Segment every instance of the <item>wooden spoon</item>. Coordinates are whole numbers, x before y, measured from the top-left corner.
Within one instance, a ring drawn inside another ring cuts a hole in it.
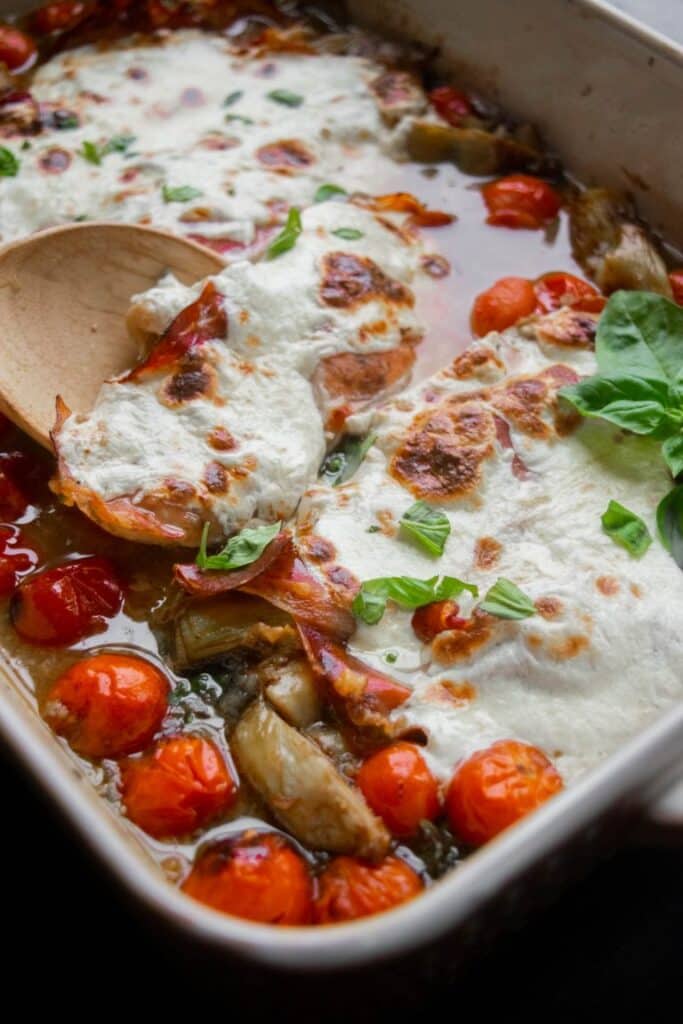
[[[0,410],[43,446],[52,450],[49,433],[55,422],[55,399],[59,393],[72,410],[85,412],[91,408],[103,381],[134,365],[140,356],[139,346],[126,332],[125,320],[131,297],[155,284],[162,274],[170,269],[186,285],[220,271],[226,265],[218,255],[197,244],[152,228],[122,224],[91,222],[52,228],[0,249]]]

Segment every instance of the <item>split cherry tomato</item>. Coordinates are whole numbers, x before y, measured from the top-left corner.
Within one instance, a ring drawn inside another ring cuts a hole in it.
[[[4,63],[9,71],[23,70],[35,58],[36,52],[35,44],[31,37],[10,25],[0,24],[0,64]]]
[[[34,568],[39,559],[37,552],[29,545],[19,529],[13,526],[0,526],[0,598],[6,597],[12,593],[17,584],[19,578]]]
[[[673,295],[673,298],[676,303],[683,306],[683,268],[679,268],[669,273],[669,280]]]
[[[314,909],[314,921],[320,924],[331,924],[358,919],[388,910],[405,902],[419,894],[423,888],[423,882],[414,870],[397,857],[388,856],[376,864],[349,856],[340,856],[333,859],[324,870],[318,880],[319,890]]]
[[[537,298],[536,312],[547,313],[557,310],[562,306],[570,306],[575,309],[587,312],[601,312],[604,307],[606,300],[594,286],[570,273],[558,271],[545,274],[536,279],[534,286]]]
[[[451,827],[461,839],[474,845],[483,844],[539,806],[563,788],[561,776],[546,756],[534,746],[513,740],[500,740],[487,749],[478,751],[460,765],[453,776],[446,798],[446,810]]]
[[[47,4],[34,13],[32,20],[32,27],[38,34],[47,34],[59,31],[67,31],[75,27],[89,15],[94,8],[94,4],[81,2],[77,0],[62,0],[64,1]]]
[[[429,91],[429,99],[436,112],[448,123],[453,126],[458,126],[466,118],[472,115],[473,111],[471,103],[466,94],[450,86],[441,86]]]
[[[189,896],[219,911],[257,922],[284,925],[302,925],[310,922],[312,910],[313,884],[308,864],[283,836],[276,833],[264,833],[250,830],[238,837],[223,840],[207,847],[199,855],[190,874],[181,887]]]
[[[413,835],[419,827],[421,821],[435,819],[440,811],[438,784],[428,767],[418,747],[408,742],[397,742],[370,756],[361,766],[356,781],[370,808],[379,816],[394,835],[402,837]]]
[[[518,322],[519,320],[532,314],[536,308],[536,295],[532,281],[518,277],[507,277],[499,280],[487,290],[479,294],[474,301],[471,316],[471,324],[474,335],[481,338],[492,331],[502,331]]]
[[[167,707],[168,681],[160,670],[144,659],[127,655],[108,653],[86,658],[76,663],[58,678],[49,694],[44,711],[44,718],[57,734],[64,737],[78,754],[91,758],[113,758],[140,751],[148,745],[159,728]]]
[[[88,556],[41,572],[24,581],[15,592],[11,607],[11,618],[17,633],[27,642],[51,646],[62,646],[74,643],[100,630],[107,619],[117,614],[123,602],[123,590],[113,565],[108,559],[97,556]]]
[[[178,736],[158,741],[150,754],[122,764],[122,798],[128,817],[148,834],[160,838],[186,835],[210,821],[234,803],[237,788],[220,751],[214,743],[197,736]]]
[[[483,186],[482,194],[489,213],[487,223],[497,226],[532,229],[540,228],[556,218],[561,206],[561,197],[547,182],[529,175],[521,174],[514,174]]]
[[[424,643],[429,643],[440,633],[446,630],[457,629],[465,625],[466,619],[459,616],[459,606],[456,602],[449,600],[443,600],[426,605],[416,610],[411,619],[412,628],[418,638]]]

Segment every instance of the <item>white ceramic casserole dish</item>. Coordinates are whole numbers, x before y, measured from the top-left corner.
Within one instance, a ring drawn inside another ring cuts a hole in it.
[[[156,865],[101,799],[37,714],[28,688],[0,650],[0,728],[5,739],[66,814],[80,836],[136,898],[159,920],[221,956],[243,958],[257,965],[302,972],[348,969],[423,951],[421,962],[433,970],[445,958],[452,965],[454,948],[464,954],[485,928],[496,925],[538,893],[561,884],[571,866],[594,855],[601,843],[614,844],[639,814],[683,835],[683,787],[671,788],[680,772],[683,747],[683,708],[678,708],[654,724],[595,771],[525,821],[484,848],[415,901],[382,916],[330,929],[273,929],[218,914],[190,900],[166,882]],[[379,2],[369,5],[350,3],[350,15],[361,24],[440,47],[439,62],[465,83],[502,101],[512,113],[539,125],[551,147],[580,180],[633,189],[642,214],[672,242],[683,243],[683,144],[678,130],[683,91],[683,50],[595,0],[528,0],[514,5],[498,0],[452,5],[446,0]],[[31,7],[33,3],[0,3],[0,13]]]

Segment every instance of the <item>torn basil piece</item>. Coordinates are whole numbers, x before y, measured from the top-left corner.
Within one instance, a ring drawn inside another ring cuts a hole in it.
[[[611,499],[606,510],[601,517],[601,521],[604,532],[616,543],[624,548],[634,557],[641,557],[652,543],[652,537],[646,525],[642,519],[624,506]]]
[[[524,592],[508,579],[500,577],[493,586],[489,589],[479,607],[483,611],[500,618],[520,620],[536,614],[536,608],[533,602]]]
[[[386,608],[387,601],[391,600],[404,609],[413,610],[438,601],[449,600],[467,590],[476,598],[479,588],[457,578],[448,576],[435,576],[426,580],[422,580],[410,577],[384,577],[371,579],[362,583],[361,587],[352,604],[352,610],[355,616],[368,625],[374,625],[380,621]]]
[[[209,523],[205,524],[198,553],[196,559],[197,566],[204,570],[234,570],[250,564],[258,559],[281,530],[281,521],[273,524],[257,527],[244,529],[229,539],[224,548],[219,552],[213,555],[207,555],[207,543],[209,528]]]
[[[445,513],[430,506],[426,501],[418,500],[404,514],[400,521],[402,531],[432,555],[439,556],[443,554],[446,542],[451,531],[451,525]]]
[[[351,478],[357,470],[375,441],[376,435],[372,434],[362,438],[351,436],[346,436],[336,450],[328,454],[322,464],[320,471],[320,478],[332,486],[337,486]]]

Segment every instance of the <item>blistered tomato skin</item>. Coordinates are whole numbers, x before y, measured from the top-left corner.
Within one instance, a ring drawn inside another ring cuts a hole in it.
[[[88,556],[36,574],[23,582],[14,595],[11,607],[11,619],[16,632],[29,643],[50,646],[63,646],[72,644],[102,629],[108,619],[117,614],[123,602],[124,592],[113,565],[108,559],[97,556]]]
[[[421,822],[434,820],[440,812],[440,803],[438,785],[418,747],[408,742],[397,742],[370,756],[361,766],[356,781],[368,805],[380,817],[395,836],[407,837],[416,833]]]
[[[21,577],[35,568],[39,560],[38,553],[31,547],[22,533],[16,526],[0,526],[0,599],[7,597],[12,593]]]
[[[449,124],[457,128],[466,118],[472,115],[473,111],[471,103],[466,94],[450,86],[441,86],[429,91],[429,101],[438,114]]]
[[[44,709],[45,720],[57,734],[63,737],[77,753],[90,758],[114,758],[139,752],[149,745],[160,726],[167,708],[168,682],[165,675],[148,661],[133,656],[117,654],[99,654],[79,661],[59,677],[49,694]]]
[[[532,229],[541,228],[555,219],[561,207],[561,197],[547,182],[529,175],[521,174],[514,174],[483,186],[482,193],[488,211],[487,224],[511,228]]]
[[[389,856],[375,864],[355,857],[340,856],[333,859],[318,878],[318,891],[314,911],[314,922],[318,924],[332,924],[355,920],[389,910],[417,896],[423,889],[423,882],[414,870],[397,857]]]
[[[10,25],[0,24],[0,64],[5,64],[9,71],[18,71],[26,68],[34,61],[36,54],[36,47],[31,37]]]
[[[535,312],[537,299],[532,281],[519,277],[507,277],[499,280],[489,289],[477,296],[474,302],[471,315],[471,326],[475,337],[483,337],[491,331],[502,331]]]
[[[192,870],[182,886],[185,893],[194,899],[219,911],[256,922],[278,925],[303,925],[311,922],[313,899],[313,881],[307,862],[284,837],[276,833],[264,833],[251,830],[234,839],[228,839],[212,844],[199,853]]]
[[[679,268],[669,273],[669,281],[672,291],[674,301],[679,305],[683,306],[683,268]]]
[[[604,307],[606,300],[594,286],[570,273],[558,271],[544,274],[535,280],[534,287],[537,298],[537,304],[536,311],[541,314],[552,312],[564,306],[570,306],[574,309],[586,312],[601,312]]]
[[[486,749],[477,752],[459,766],[450,784],[446,799],[446,810],[450,825],[457,836],[465,842],[477,846],[488,841],[535,809],[564,787],[561,777],[546,755],[533,746],[513,740],[501,740]]]
[[[184,836],[205,825],[234,804],[237,788],[220,751],[214,743],[198,736],[178,736],[159,741],[151,752],[141,758],[124,762],[121,766],[121,796],[128,818],[151,836],[161,838]]]

